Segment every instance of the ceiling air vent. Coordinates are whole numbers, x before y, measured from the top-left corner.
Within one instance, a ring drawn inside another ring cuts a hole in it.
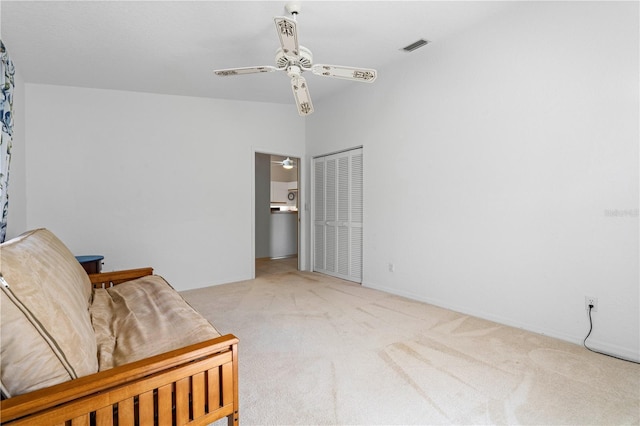
[[[419,40],[404,47],[401,50],[408,52],[411,52],[415,50],[428,44],[430,42],[428,41],[423,39],[419,39]]]

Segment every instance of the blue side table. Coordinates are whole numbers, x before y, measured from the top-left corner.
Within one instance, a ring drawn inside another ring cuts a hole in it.
[[[88,274],[100,273],[101,271],[104,256],[98,255],[84,255],[82,256],[76,256],[76,258],[83,267]]]

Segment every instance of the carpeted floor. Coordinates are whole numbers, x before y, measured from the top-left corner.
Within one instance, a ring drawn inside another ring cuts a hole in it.
[[[183,296],[224,334],[233,332],[239,339],[240,422],[245,425],[404,424],[533,424],[537,425],[640,424],[640,366],[589,352],[580,346],[377,291],[319,274],[292,271],[268,274],[253,280],[182,292]]]

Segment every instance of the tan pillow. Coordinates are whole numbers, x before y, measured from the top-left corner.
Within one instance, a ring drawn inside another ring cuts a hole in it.
[[[0,273],[9,287],[2,285],[0,345],[0,359],[2,390],[10,397],[93,373],[98,372],[97,347],[89,312],[91,292],[91,284],[85,271],[65,245],[52,233],[45,229],[36,229],[0,245]]]

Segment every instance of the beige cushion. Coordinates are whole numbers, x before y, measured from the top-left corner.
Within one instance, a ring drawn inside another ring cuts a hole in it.
[[[13,396],[93,373],[98,371],[97,346],[89,312],[91,293],[91,284],[85,271],[65,245],[47,229],[38,229],[27,233],[0,245],[0,272],[10,288],[2,287],[1,303],[0,360],[2,389],[9,396]]]
[[[114,286],[107,289],[95,289],[94,294],[91,315],[98,345],[99,367],[100,371],[220,336],[216,329],[198,313],[160,276],[151,275]]]

